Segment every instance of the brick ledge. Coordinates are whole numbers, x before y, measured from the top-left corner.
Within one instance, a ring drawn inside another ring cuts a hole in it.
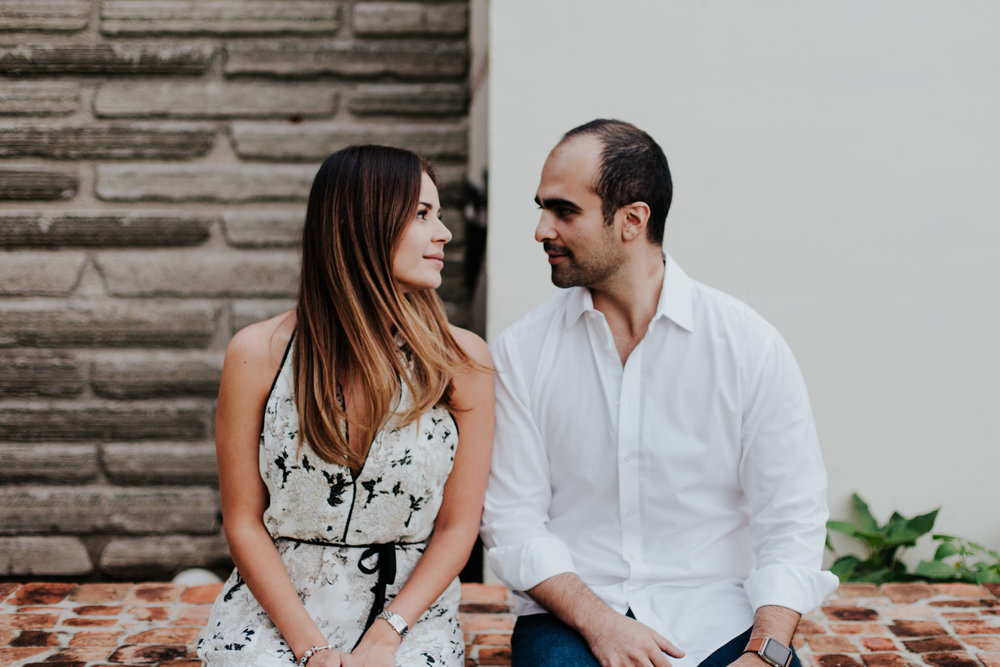
[[[168,583],[110,583],[88,584],[33,582],[21,584],[0,582],[0,666],[107,667],[131,665],[153,667],[199,667],[193,646],[221,584],[189,587]],[[806,667],[901,667],[926,664],[933,667],[1000,667],[1000,585],[918,584],[845,584],[802,621],[793,642]],[[501,586],[463,583],[460,619],[467,642],[467,667],[510,664],[509,636],[513,626],[512,595]]]

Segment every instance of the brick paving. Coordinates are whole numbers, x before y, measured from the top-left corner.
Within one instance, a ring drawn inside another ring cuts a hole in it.
[[[0,583],[0,666],[38,667],[198,667],[193,647],[220,585],[186,587],[168,583],[113,583],[85,584],[33,582],[24,584]],[[911,664],[938,667],[1000,667],[1000,585],[936,584],[915,583],[882,585],[846,584],[801,621],[794,643],[805,667],[904,667]],[[509,636],[514,622],[509,594],[501,585],[463,584],[460,617],[467,644],[467,667],[510,664]]]

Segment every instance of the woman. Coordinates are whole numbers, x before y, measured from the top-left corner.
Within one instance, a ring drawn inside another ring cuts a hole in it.
[[[297,309],[238,331],[227,348],[219,394],[216,435],[224,525],[236,569],[221,590],[199,644],[199,655],[207,665],[308,665],[312,667],[464,666],[464,640],[457,621],[460,571],[476,538],[488,472],[493,425],[493,391],[489,352],[479,336],[449,325],[434,289],[440,285],[444,245],[452,236],[440,219],[440,204],[431,166],[409,151],[381,146],[349,147],[330,156],[319,170],[311,190],[303,232],[301,277]]]

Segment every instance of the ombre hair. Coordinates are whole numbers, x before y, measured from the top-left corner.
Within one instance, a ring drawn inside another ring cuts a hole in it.
[[[471,362],[450,333],[442,304],[434,290],[403,291],[392,277],[392,259],[403,230],[416,217],[423,173],[435,178],[431,165],[412,152],[392,147],[371,145],[348,147],[329,156],[321,166],[311,187],[302,237],[301,272],[293,357],[300,436],[324,461],[354,467],[362,465],[374,435],[393,414],[403,382],[413,397],[412,405],[396,418],[405,425],[436,404],[452,407],[452,377],[459,368]],[[351,449],[347,433],[348,418],[340,389],[344,380],[359,382],[364,389],[360,423],[353,423],[363,437],[363,447]]]

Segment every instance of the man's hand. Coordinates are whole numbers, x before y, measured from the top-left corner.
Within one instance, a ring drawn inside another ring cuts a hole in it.
[[[609,609],[607,614],[603,614],[600,622],[587,629],[583,635],[595,657],[602,667],[670,667],[670,663],[665,654],[675,657],[682,657],[684,653],[654,630],[640,622]]]
[[[649,627],[614,610],[596,596],[575,573],[562,573],[549,578],[527,591],[536,601],[562,621],[579,632],[587,642],[590,649],[602,667],[669,667],[670,663],[665,654],[675,657],[682,657],[685,653]]]

